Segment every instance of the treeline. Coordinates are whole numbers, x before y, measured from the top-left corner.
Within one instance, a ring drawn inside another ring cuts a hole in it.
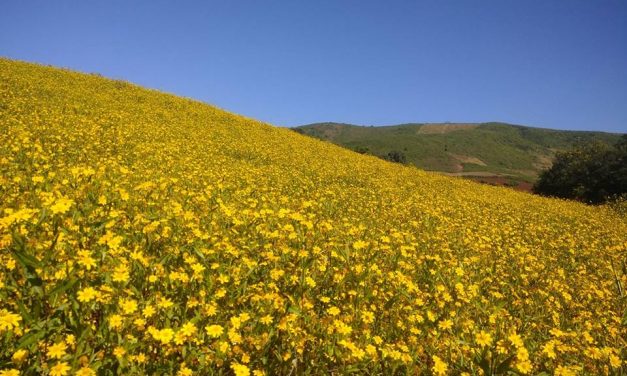
[[[533,189],[534,192],[541,195],[571,199],[594,204],[600,204],[607,201],[627,198],[627,135],[623,135],[619,142],[614,145],[610,145],[600,142],[586,144],[567,151],[557,153],[552,167],[541,174]]]
[[[385,154],[375,156],[385,160],[392,162],[403,164],[407,164],[407,159],[406,155],[402,152],[397,150],[393,150]],[[360,146],[358,146],[351,150],[358,153],[363,154],[376,155],[370,152],[369,148]]]

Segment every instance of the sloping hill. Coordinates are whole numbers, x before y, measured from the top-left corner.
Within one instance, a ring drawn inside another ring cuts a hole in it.
[[[459,175],[477,176],[496,175],[508,176],[516,180],[534,181],[542,169],[549,167],[555,151],[569,148],[577,144],[596,140],[613,144],[618,141],[620,135],[600,132],[564,131],[535,128],[499,123],[461,124],[446,123],[438,124],[405,124],[390,126],[369,127],[335,123],[317,123],[294,128],[298,132],[325,140],[356,150],[366,151],[375,155],[385,155],[391,151],[399,151],[406,155],[408,162],[422,169],[438,171]]]
[[[618,372],[627,353],[625,315],[627,224],[608,208],[543,198],[438,175],[364,156],[321,141],[226,112],[205,104],[90,75],[1,59],[0,68],[0,371],[30,374],[174,374],[361,374],[488,373]]]

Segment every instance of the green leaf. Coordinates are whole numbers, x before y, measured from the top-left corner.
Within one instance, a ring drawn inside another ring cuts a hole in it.
[[[201,252],[200,251],[200,250],[195,247],[192,247],[192,248],[195,253],[201,260],[205,260],[205,255]]]
[[[300,316],[302,312],[297,308],[299,307],[291,306],[290,306],[288,310],[288,312],[293,313]]]
[[[27,309],[22,299],[19,299],[15,301],[17,305],[21,316],[25,321],[26,323],[30,323],[33,319],[32,314],[32,307]]]
[[[22,251],[15,250],[12,253],[17,262],[22,266],[28,270],[32,270],[36,268],[40,267],[40,262],[34,256],[26,254],[26,253]]]
[[[492,374],[489,360],[484,357],[482,357],[481,362],[480,360],[479,365],[484,372],[485,375],[490,375]]]
[[[28,274],[27,279],[28,282],[39,295],[39,296],[43,296],[43,291],[42,287],[43,285],[43,281],[40,277],[35,274]]]
[[[56,296],[63,293],[74,286],[78,281],[77,279],[69,279],[69,280],[58,283],[51,291],[50,289],[49,296],[51,298],[56,298]]]
[[[496,374],[502,374],[509,369],[512,362],[516,355],[512,355],[506,359],[497,366],[496,370]]]
[[[36,331],[32,331],[23,336],[18,343],[18,344],[17,348],[20,349],[28,347],[46,336],[46,331],[42,329],[43,330]]]

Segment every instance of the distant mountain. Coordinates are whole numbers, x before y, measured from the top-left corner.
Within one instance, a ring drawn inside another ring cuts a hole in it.
[[[492,122],[490,123],[414,123],[389,126],[362,126],[338,123],[316,123],[293,128],[294,131],[334,143],[356,151],[384,157],[395,151],[403,154],[407,162],[423,169],[443,172],[448,174],[467,177],[491,183],[514,185],[526,190],[542,170],[550,167],[555,151],[566,149],[578,144],[596,140],[608,143],[615,143],[621,135],[603,132],[554,130]]]

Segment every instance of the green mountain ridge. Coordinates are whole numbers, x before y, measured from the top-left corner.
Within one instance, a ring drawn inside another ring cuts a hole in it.
[[[384,156],[393,151],[402,152],[410,164],[422,169],[469,177],[478,180],[493,177],[507,178],[517,184],[521,182],[534,182],[541,171],[549,167],[556,151],[567,149],[582,143],[597,141],[613,144],[618,141],[620,134],[592,131],[570,131],[530,127],[497,122],[479,123],[412,123],[384,126],[362,126],[350,124],[328,122],[310,124],[291,128],[297,132],[334,143],[354,150],[380,156]]]

